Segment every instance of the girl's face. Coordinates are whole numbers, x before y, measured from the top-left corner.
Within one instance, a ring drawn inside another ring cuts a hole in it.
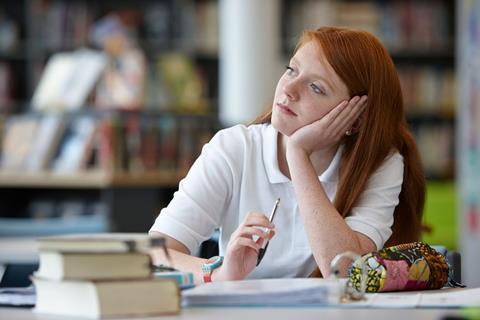
[[[350,99],[346,85],[334,71],[314,42],[310,41],[298,49],[296,53],[290,61],[285,72],[279,80],[277,84],[272,111],[272,125],[282,134],[289,136],[298,129],[319,120],[341,102]]]

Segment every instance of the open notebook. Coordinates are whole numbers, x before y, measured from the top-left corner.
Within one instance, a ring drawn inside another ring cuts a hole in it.
[[[291,306],[300,305],[335,306],[363,308],[426,308],[437,307],[448,308],[471,307],[480,305],[480,288],[447,288],[435,290],[404,291],[400,292],[371,293],[365,295],[365,299],[357,301],[341,302],[341,296],[346,282],[345,278],[337,280],[333,279],[303,278],[287,279],[270,279],[217,282],[200,285],[192,289],[182,290],[182,302],[184,306]]]
[[[198,286],[192,289],[182,291],[183,303],[186,306],[203,305],[208,305],[212,306],[219,305],[223,306],[228,305],[265,305],[276,306],[314,304],[329,304],[338,303],[340,296],[341,289],[344,284],[341,280],[311,279],[297,278],[295,279],[266,279],[235,281],[214,282]]]

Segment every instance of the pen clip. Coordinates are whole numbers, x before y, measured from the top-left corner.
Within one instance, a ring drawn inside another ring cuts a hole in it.
[[[280,202],[280,198],[277,198],[274,204],[274,208],[273,206],[269,219],[270,222],[272,222],[278,207]]]

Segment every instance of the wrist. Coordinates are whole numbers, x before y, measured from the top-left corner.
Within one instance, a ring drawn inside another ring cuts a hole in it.
[[[301,147],[293,145],[287,145],[286,152],[286,157],[288,162],[289,162],[300,159],[308,159],[310,155],[309,151]]]
[[[212,278],[214,271],[221,267],[223,262],[223,257],[221,256],[215,256],[206,260],[202,266],[203,280],[204,283],[212,282]]]
[[[213,270],[211,274],[211,281],[214,282],[222,281],[226,280],[223,272],[222,272],[224,269],[223,265],[218,268]]]

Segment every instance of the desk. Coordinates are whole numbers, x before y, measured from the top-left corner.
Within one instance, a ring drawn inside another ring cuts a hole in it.
[[[260,308],[184,308],[178,316],[166,316],[146,318],[135,317],[130,319],[140,320],[145,319],[156,319],[160,320],[175,319],[210,320],[216,319],[243,320],[261,319],[266,320],[272,319],[276,320],[309,319],[313,319],[318,320],[323,319],[334,320],[338,319],[359,320],[385,319],[392,320],[438,320],[443,314],[454,314],[459,312],[457,310],[449,309],[358,309],[332,308],[310,307],[275,308]],[[32,313],[31,309],[7,308],[0,308],[0,319],[17,320],[66,320],[71,317],[56,316]],[[129,318],[114,318],[116,320]]]

